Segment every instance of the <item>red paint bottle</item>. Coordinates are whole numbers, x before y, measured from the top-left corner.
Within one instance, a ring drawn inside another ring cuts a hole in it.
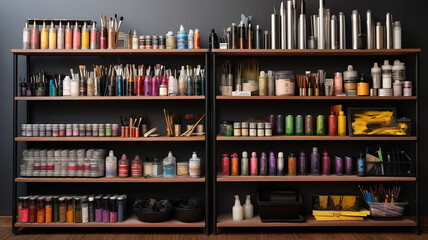
[[[222,170],[223,176],[230,176],[230,157],[229,159],[228,154],[223,154],[222,165]]]
[[[337,136],[337,128],[338,124],[337,121],[337,117],[334,111],[334,106],[331,106],[330,112],[330,116],[328,118],[328,135],[331,136]]]
[[[138,75],[140,76],[137,76],[136,83],[136,95],[139,96],[143,96],[144,94],[144,88],[143,90],[144,83],[144,79],[142,75]]]
[[[325,176],[330,175],[331,167],[331,161],[327,151],[325,151],[323,152],[322,165],[322,175]]]

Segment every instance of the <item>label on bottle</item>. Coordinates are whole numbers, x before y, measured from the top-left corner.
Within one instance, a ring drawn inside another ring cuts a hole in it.
[[[67,170],[70,171],[76,171],[77,169],[77,165],[76,167],[75,163],[71,162],[70,161],[68,167],[67,165]]]
[[[118,168],[119,176],[120,177],[128,177],[129,171],[129,166],[124,164],[119,164]]]
[[[140,164],[131,164],[131,176],[136,177],[142,176],[142,165]]]
[[[22,222],[24,223],[28,222],[28,215],[29,211],[28,208],[22,208],[21,211],[21,219],[18,220]]]
[[[55,170],[54,169],[54,165],[52,164],[50,164],[46,166],[46,170],[51,171]]]
[[[175,174],[175,169],[173,165],[165,165],[164,168],[164,172],[165,176],[174,176]]]

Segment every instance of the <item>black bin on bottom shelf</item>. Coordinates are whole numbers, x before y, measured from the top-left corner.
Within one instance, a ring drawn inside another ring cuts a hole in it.
[[[303,222],[304,220],[303,216],[301,215],[301,211],[303,207],[303,202],[300,193],[296,191],[272,190],[260,190],[259,192],[258,201],[260,218],[262,222]]]

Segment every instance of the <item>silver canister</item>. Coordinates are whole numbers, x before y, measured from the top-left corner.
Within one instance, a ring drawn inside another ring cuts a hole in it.
[[[384,28],[381,24],[381,22],[377,22],[375,32],[376,34],[375,39],[376,37],[375,48],[378,49],[384,49]]]
[[[287,49],[287,14],[286,5],[288,5],[284,2],[281,2],[280,9],[280,23],[281,27],[280,32],[281,40],[280,38],[281,45],[281,49]]]
[[[335,15],[332,15],[330,22],[331,33],[330,42],[331,49],[336,49],[338,48],[337,35],[337,19]]]
[[[359,22],[359,14],[357,10],[353,10],[352,13],[351,18],[351,22],[352,40],[352,49],[358,49],[358,35],[360,34],[359,29],[360,29]]]
[[[306,49],[306,15],[304,14],[300,14],[299,18],[298,33],[298,48],[301,49]]]
[[[319,0],[319,4],[318,17],[319,17],[318,21],[318,25],[315,26],[318,26],[318,40],[317,38],[318,44],[318,49],[325,49],[325,23],[326,25],[325,19],[324,4],[324,0]]]
[[[271,14],[271,49],[279,49],[280,47],[280,27],[279,20],[280,18],[278,14]]]
[[[385,24],[386,32],[385,30],[386,36],[386,49],[392,49],[393,47],[393,43],[392,26],[392,15],[390,13],[386,13],[386,26]]]
[[[345,20],[345,16],[343,12],[339,12],[339,49],[346,49],[346,33]]]
[[[286,5],[287,15],[287,29],[286,27],[287,35],[287,49],[293,49],[293,41],[294,37],[293,26],[293,2],[290,0],[288,0]]]
[[[330,23],[331,25],[330,9],[325,9],[325,28],[325,47],[326,49],[330,49],[331,47],[331,28]]]
[[[368,10],[366,14],[366,18],[367,22],[366,21],[367,27],[366,25],[367,29],[367,49],[374,49],[375,45],[374,44],[374,27],[372,15],[371,10]]]

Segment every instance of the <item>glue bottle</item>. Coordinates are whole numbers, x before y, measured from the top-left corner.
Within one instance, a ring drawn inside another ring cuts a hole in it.
[[[172,154],[172,153],[170,150],[167,157],[163,159],[163,177],[175,177],[176,175],[176,159]]]
[[[57,31],[57,49],[64,49],[64,29],[62,25],[62,24],[61,20],[59,23],[59,27]]]
[[[110,150],[109,155],[110,156],[106,157],[106,161],[105,168],[106,166],[105,172],[105,176],[108,177],[117,177],[117,159],[114,155],[114,154],[113,150]]]
[[[383,65],[381,66],[382,72],[382,88],[387,89],[391,89],[392,87],[392,67],[389,63],[389,60],[385,60]]]
[[[177,32],[177,49],[187,49],[188,47],[188,35],[187,30],[186,32],[182,24],[180,27],[180,31]]]
[[[189,30],[188,39],[188,49],[194,49],[194,33],[192,29]]]
[[[241,176],[248,176],[249,174],[249,163],[248,154],[245,150],[242,154],[241,163]]]
[[[171,96],[177,96],[178,94],[178,83],[176,77],[174,75],[170,74],[168,82],[168,95]]]

